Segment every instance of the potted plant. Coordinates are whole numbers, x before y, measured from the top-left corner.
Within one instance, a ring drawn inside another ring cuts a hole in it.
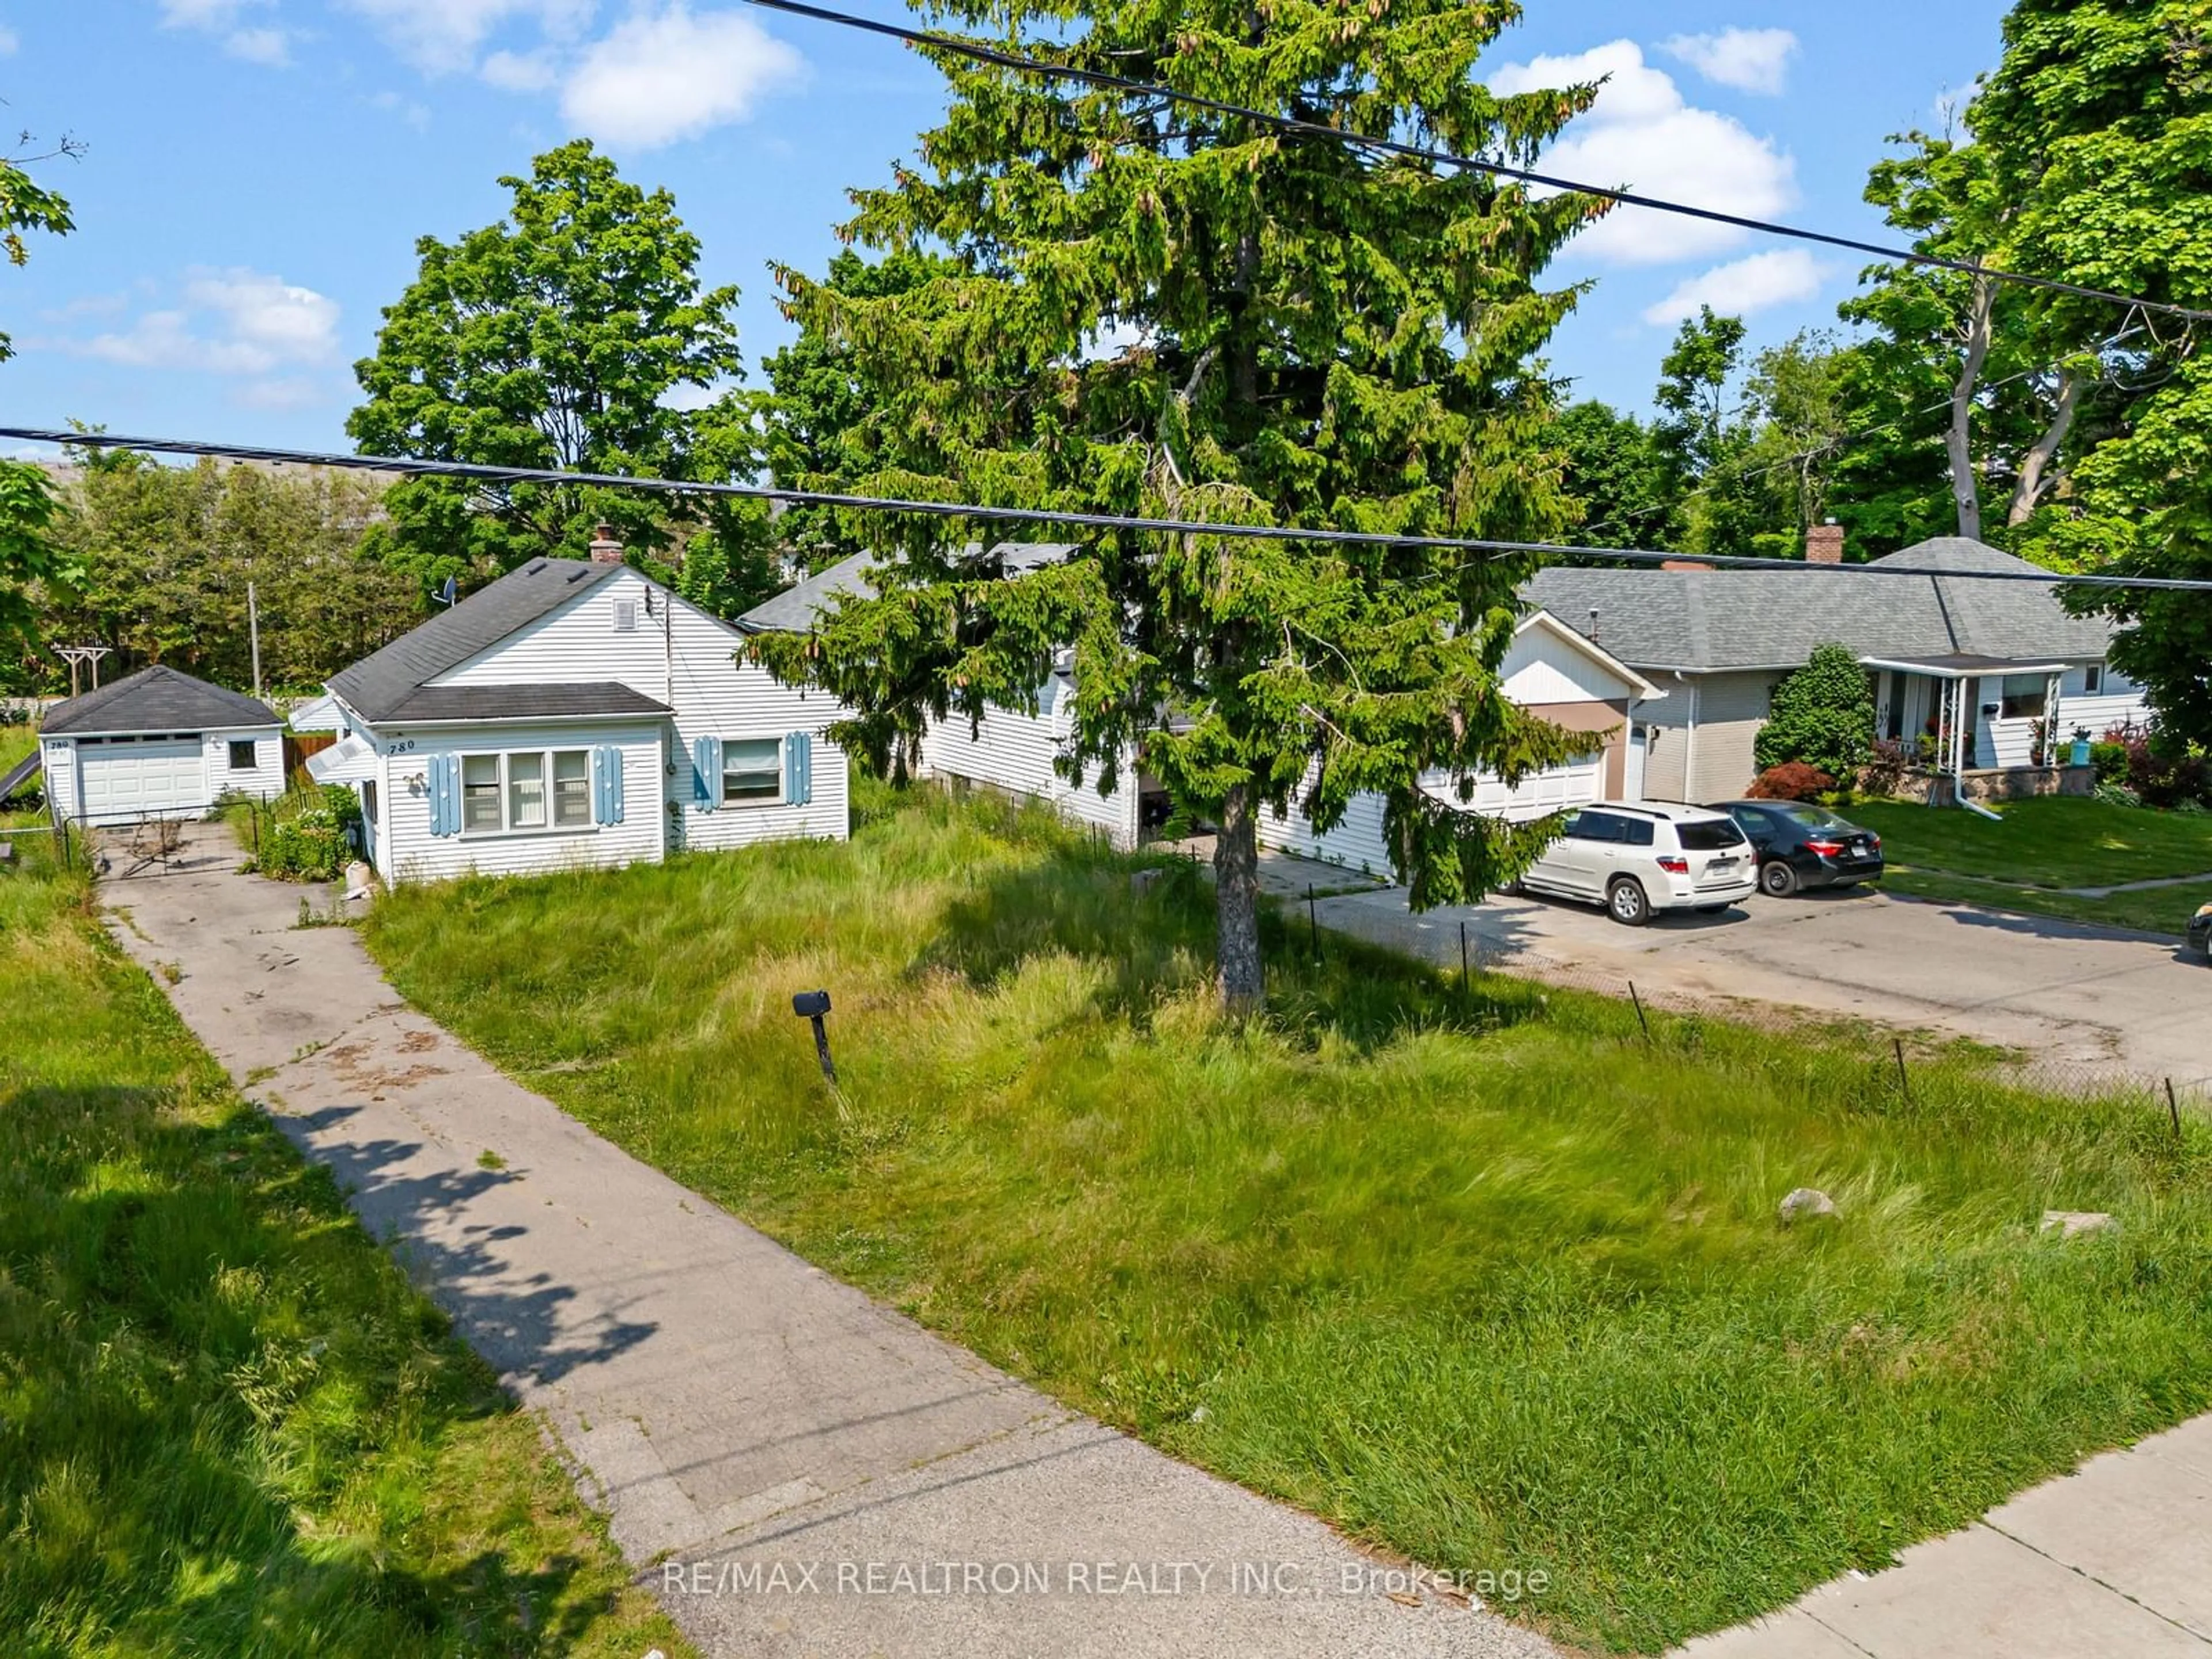
[[[2091,734],[2088,727],[2078,726],[2071,732],[2070,765],[2082,767],[2091,764]]]

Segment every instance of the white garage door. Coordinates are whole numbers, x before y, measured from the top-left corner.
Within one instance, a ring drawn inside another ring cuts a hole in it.
[[[210,803],[201,739],[197,734],[176,734],[138,738],[115,738],[81,740],[78,748],[82,789],[81,811],[94,821],[136,818],[140,816],[203,811]]]
[[[1602,797],[1603,755],[1589,757],[1525,777],[1517,787],[1510,788],[1499,780],[1487,777],[1478,781],[1471,805],[1475,810],[1515,820],[1533,819],[1565,808],[1595,802]]]

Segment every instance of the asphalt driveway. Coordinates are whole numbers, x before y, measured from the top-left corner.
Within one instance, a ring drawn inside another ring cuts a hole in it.
[[[2212,972],[2177,941],[1959,905],[1890,898],[1871,887],[1751,902],[1717,916],[1662,917],[1643,930],[1619,927],[1595,908],[1531,898],[1497,897],[1481,905],[1409,915],[1403,888],[1384,888],[1318,900],[1322,925],[1456,966],[1462,921],[1475,963],[1620,992],[1630,979],[1645,997],[1698,1002],[1747,999],[1976,1039],[2021,1050],[2052,1072],[2125,1073],[2212,1090],[2212,1042],[2207,1037]]]

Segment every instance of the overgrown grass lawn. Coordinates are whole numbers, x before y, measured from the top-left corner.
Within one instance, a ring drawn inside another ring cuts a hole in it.
[[[7,1654],[301,1656],[619,1656],[688,1650],[626,1571],[538,1435],[344,1209],[328,1176],[303,1164],[264,1117],[237,1097],[154,986],[101,935],[81,880],[55,870],[42,838],[22,838],[23,866],[0,872],[0,1626]]]
[[[1320,969],[1279,931],[1268,1016],[1237,1030],[1210,1012],[1208,892],[1188,871],[1133,897],[1127,865],[1034,813],[870,793],[852,843],[786,845],[626,871],[408,890],[379,903],[368,938],[404,993],[599,1129],[825,1265],[1056,1394],[1207,1467],[1437,1566],[1548,1573],[1552,1588],[1516,1611],[1571,1638],[1645,1650],[1775,1606],[1850,1565],[1868,1568],[2093,1451],[2212,1405],[2212,1129],[2192,1121],[2181,1139],[2142,1102],[2087,1106],[2008,1090],[1961,1055],[1918,1064],[1909,1102],[1862,1051],[1667,1018],[1646,1046],[1627,1008],[1510,981],[1454,981],[1330,939]],[[842,1101],[828,1095],[791,994],[826,986]],[[2113,1211],[2121,1230],[2062,1244],[2036,1233],[2045,1207]],[[1832,1194],[1840,1220],[1784,1228],[1776,1205],[1800,1184]]]
[[[1859,802],[1844,810],[1845,816],[1881,834],[1887,859],[1913,869],[2048,887],[2108,886],[2136,880],[2212,873],[2212,813],[2193,814],[2115,805],[2088,798],[2045,797],[2000,804],[2001,822],[1992,823],[1970,811],[1888,801]]]

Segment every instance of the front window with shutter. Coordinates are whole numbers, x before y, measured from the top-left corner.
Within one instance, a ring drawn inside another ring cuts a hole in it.
[[[579,749],[461,756],[462,832],[470,835],[590,829],[601,819],[595,813],[590,750]]]
[[[562,750],[554,753],[554,820],[556,826],[564,828],[588,826],[592,821],[592,788],[588,750]]]
[[[782,739],[723,739],[721,799],[724,805],[772,805],[781,801],[783,793]]]

